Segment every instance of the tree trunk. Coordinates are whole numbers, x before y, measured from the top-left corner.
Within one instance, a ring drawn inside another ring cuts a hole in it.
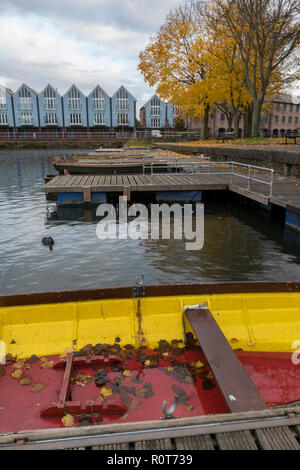
[[[204,140],[207,140],[209,136],[208,124],[209,120],[209,106],[207,106],[205,107],[204,120]]]
[[[229,115],[227,115],[227,122],[228,124],[227,131],[231,131],[233,119],[233,115],[231,114]]]
[[[252,122],[251,135],[253,137],[259,137],[260,122],[260,118],[261,110],[263,102],[259,100],[254,100],[256,101],[253,101]]]
[[[234,111],[233,118],[234,127],[234,131],[237,138],[239,135],[239,123],[238,112],[236,111]]]
[[[244,108],[243,116],[244,128],[244,138],[248,138],[251,137],[252,119],[252,104],[251,104]]]

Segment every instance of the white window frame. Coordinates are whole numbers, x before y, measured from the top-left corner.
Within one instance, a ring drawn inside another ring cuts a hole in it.
[[[161,114],[160,101],[157,96],[153,97],[151,100],[150,106],[151,104],[150,111],[150,115],[153,116],[160,116]]]
[[[58,117],[56,113],[45,113],[44,118],[45,125],[58,125]]]
[[[117,94],[117,110],[120,111],[128,111],[129,109],[129,104],[128,95],[127,91],[123,88],[119,90]]]
[[[103,113],[94,113],[94,116],[93,121],[94,125],[105,125],[105,114]]]
[[[82,125],[82,114],[80,113],[70,113],[69,116],[69,121],[70,125]]]
[[[129,115],[126,113],[121,113],[117,115],[117,124],[120,125],[129,125]]]
[[[98,88],[94,91],[93,96],[93,110],[105,111],[105,95],[103,91],[99,88]]]
[[[161,121],[159,117],[155,117],[151,118],[151,127],[154,128],[160,128],[161,126]]]
[[[6,110],[7,108],[7,103],[6,94],[0,87],[0,110]]]
[[[68,109],[74,111],[82,110],[81,109],[81,97],[79,91],[75,88],[73,88],[69,91],[68,96]]]
[[[57,108],[57,103],[56,98],[49,97],[45,97],[44,100],[44,109],[47,110],[56,110]]]
[[[33,125],[33,114],[31,113],[20,113],[19,121],[21,125]]]
[[[7,113],[0,113],[0,125],[7,125],[8,123],[8,117]]]
[[[25,87],[24,87],[20,89],[18,93],[18,107],[20,111],[31,111],[33,108],[32,100],[32,96],[29,90]]]

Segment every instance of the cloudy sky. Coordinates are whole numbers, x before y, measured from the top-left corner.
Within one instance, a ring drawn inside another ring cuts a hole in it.
[[[122,83],[137,97],[139,107],[151,96],[152,92],[137,69],[139,52],[147,43],[150,36],[155,33],[170,9],[178,4],[180,0],[7,0],[0,0],[0,83],[15,90],[24,82],[38,91],[42,90],[46,84],[51,83],[63,94],[72,83],[76,83],[83,92],[87,93],[98,83],[111,95]]]

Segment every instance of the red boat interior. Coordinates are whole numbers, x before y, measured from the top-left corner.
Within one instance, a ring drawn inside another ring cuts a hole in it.
[[[121,349],[117,343],[111,347],[107,345],[87,346],[78,354],[66,351],[64,355],[39,358],[33,356],[25,360],[17,360],[8,356],[6,365],[0,366],[0,433],[39,429],[114,423],[154,420],[166,417],[161,408],[165,399],[167,411],[176,399],[177,405],[173,417],[189,417],[209,414],[230,413],[229,407],[201,349],[196,344],[182,347],[175,343],[171,345],[162,340],[156,351],[142,348],[135,349],[128,345]],[[265,403],[269,407],[300,400],[300,367],[292,363],[290,353],[267,353],[234,351]]]

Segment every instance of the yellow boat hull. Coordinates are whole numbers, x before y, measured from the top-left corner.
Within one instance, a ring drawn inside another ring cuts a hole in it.
[[[145,296],[136,297],[132,295],[132,289],[127,288],[55,293],[0,297],[0,335],[2,355],[9,354],[22,358],[35,354],[39,356],[59,354],[67,348],[74,347],[76,351],[88,344],[106,343],[113,344],[116,338],[120,338],[120,346],[131,344],[136,347],[144,345],[154,349],[162,338],[170,342],[174,339],[183,340],[183,327],[182,314],[184,306],[207,302],[208,307],[233,349],[241,349],[245,351],[293,352],[295,348],[295,341],[300,339],[300,283],[229,283],[186,286],[185,285],[152,287],[145,287]],[[192,331],[191,325],[185,320],[187,331]]]

